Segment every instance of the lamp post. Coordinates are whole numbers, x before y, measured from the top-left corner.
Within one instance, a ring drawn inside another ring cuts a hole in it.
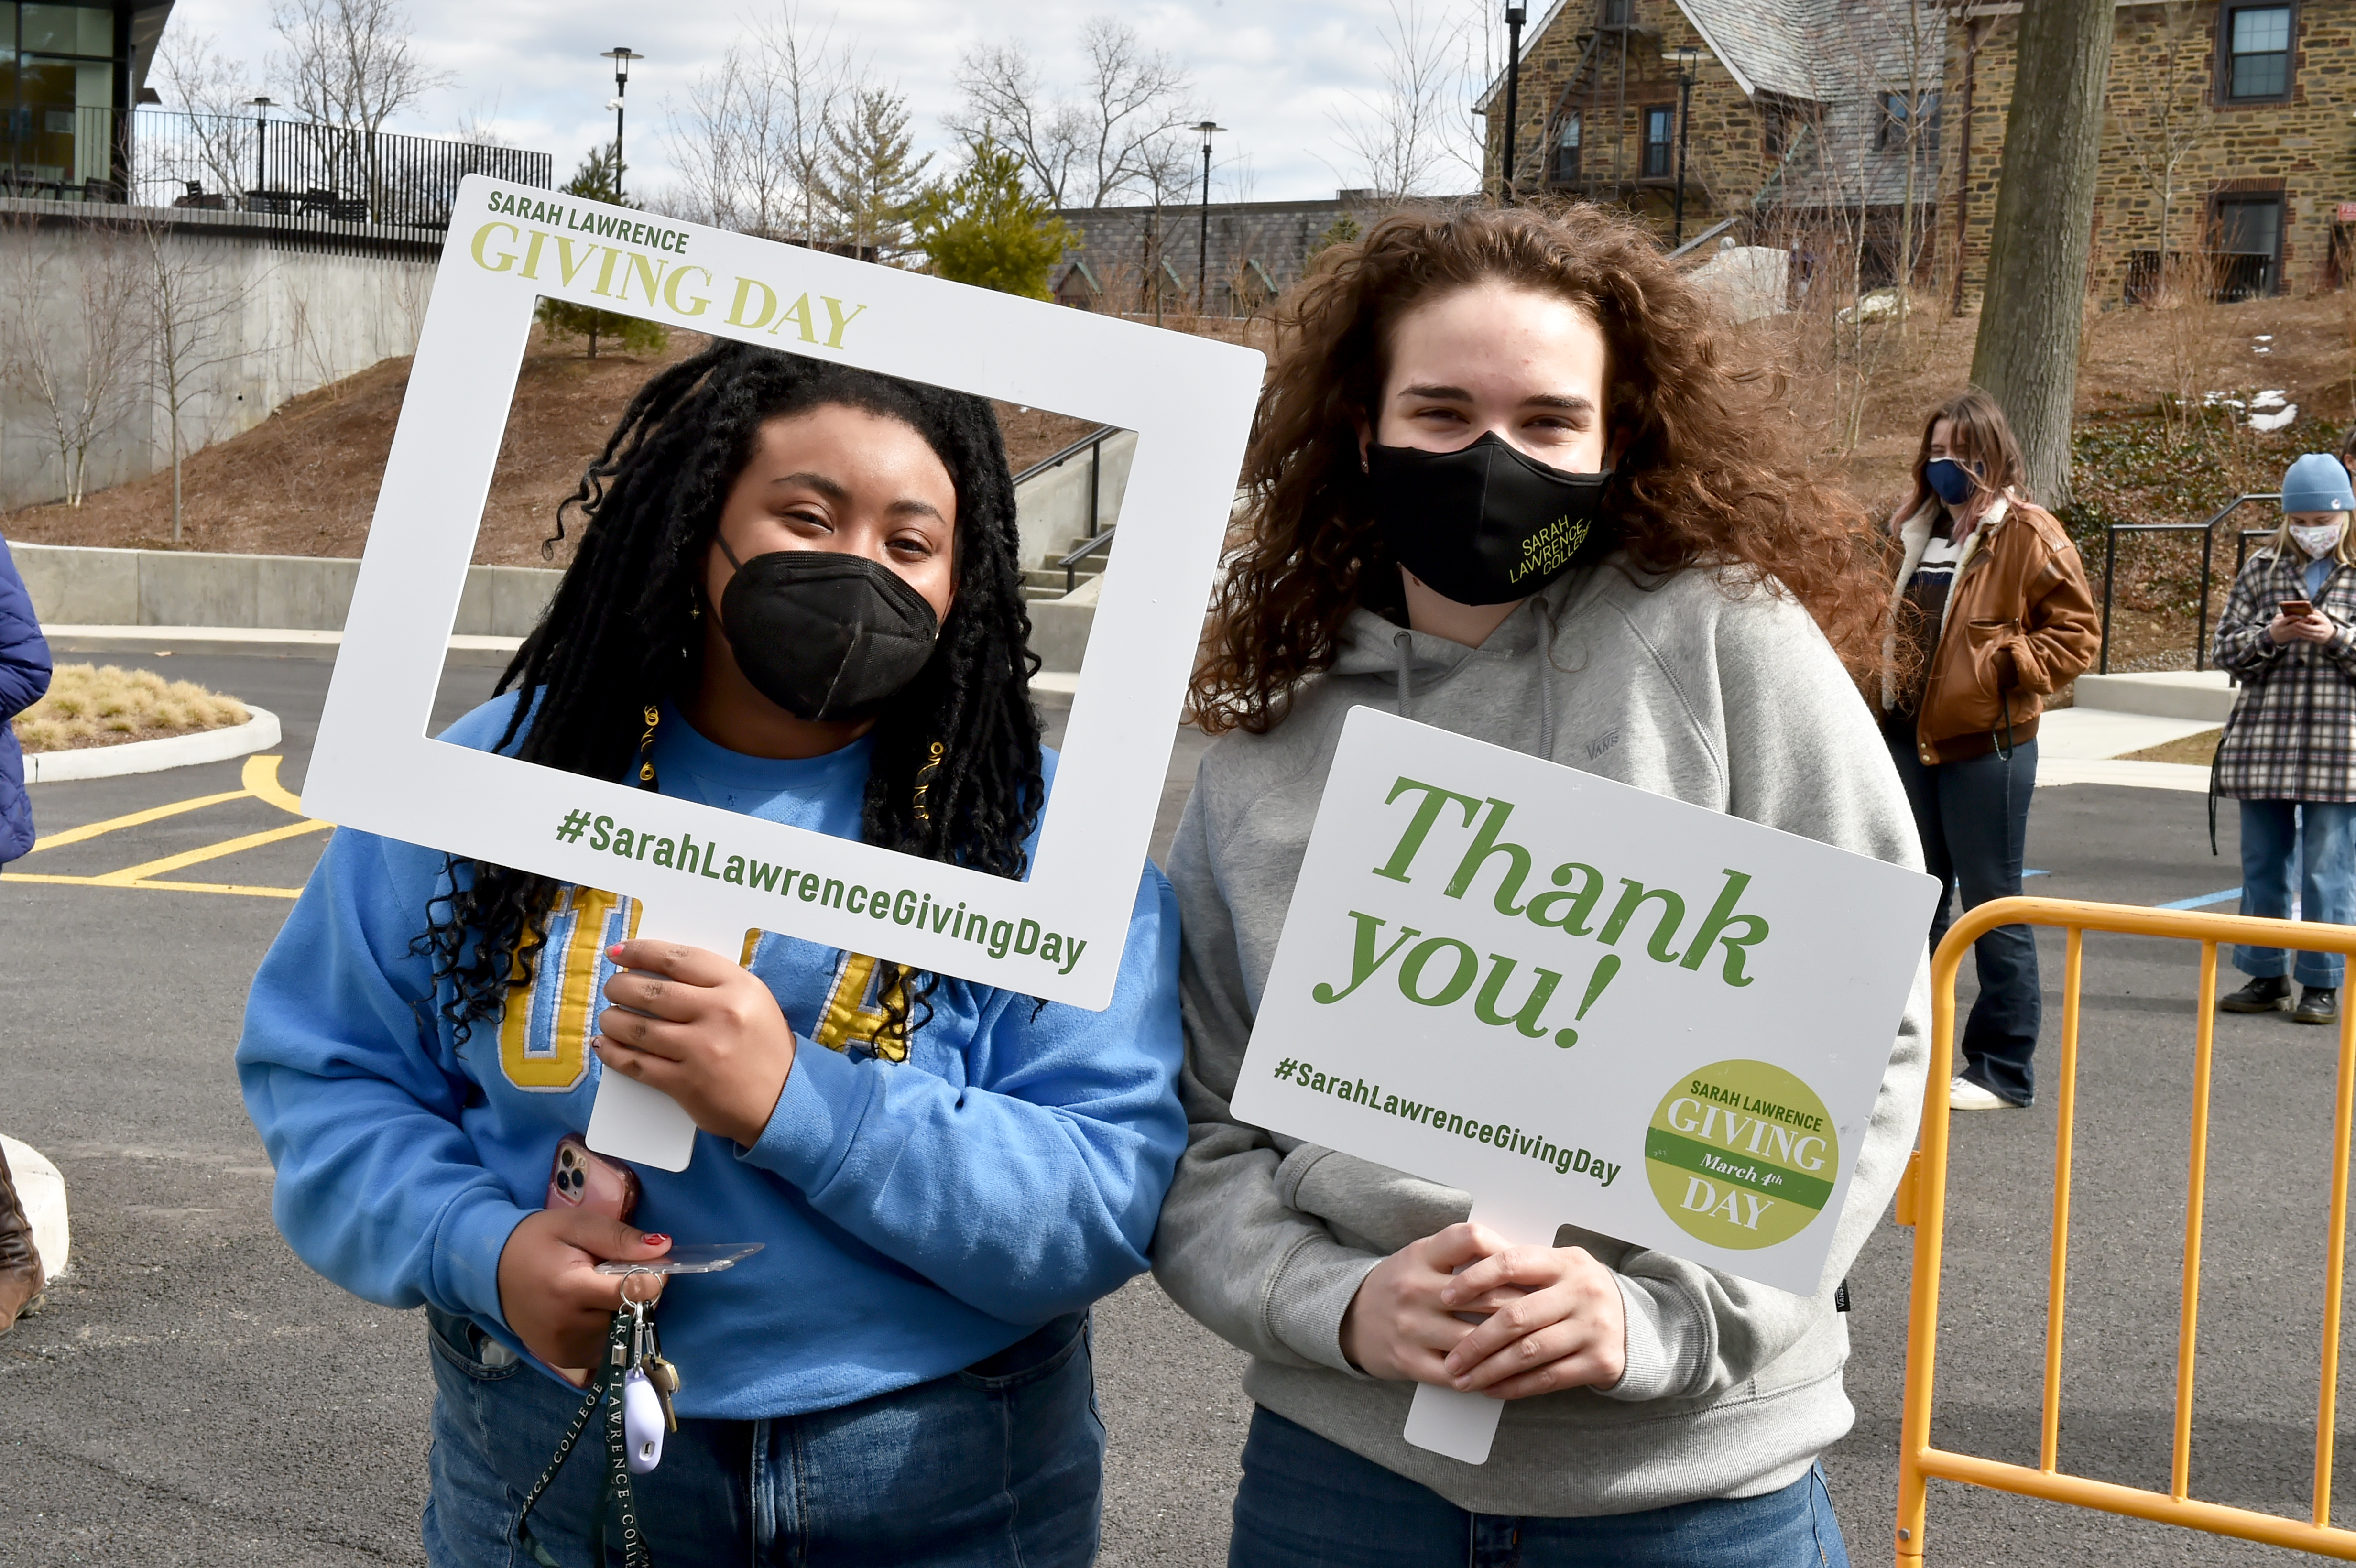
[[[1673,242],[1673,249],[1681,246],[1686,182],[1687,155],[1690,114],[1690,98],[1699,50],[1694,45],[1681,45],[1676,51],[1679,72],[1680,96],[1679,131]]]
[[[250,101],[257,112],[256,173],[254,190],[256,194],[267,189],[266,168],[266,133],[267,112],[273,101],[265,95],[256,97]]]
[[[1514,204],[1514,175],[1515,143],[1518,128],[1518,82],[1519,42],[1526,9],[1521,5],[1507,5],[1505,9],[1505,18],[1509,36],[1505,115],[1505,128],[1503,140],[1501,203],[1509,206]]]
[[[626,47],[618,46],[600,56],[614,61],[616,93],[609,103],[616,117],[614,159],[614,180],[616,199],[618,203],[623,194],[623,143],[626,88],[629,66],[632,61],[647,58]]]
[[[1205,314],[1206,279],[1208,198],[1214,133],[1227,130],[1207,119],[1194,127],[1202,135],[1203,166],[1203,188],[1198,240],[1198,267],[1196,313],[1198,316]]]

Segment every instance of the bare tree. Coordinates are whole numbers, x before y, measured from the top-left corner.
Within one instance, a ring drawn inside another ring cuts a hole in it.
[[[2164,297],[2170,281],[2170,247],[2175,212],[2190,183],[2184,176],[2184,163],[2211,138],[2216,118],[2208,100],[2206,63],[2211,40],[2198,8],[2188,0],[2169,0],[2155,21],[2135,18],[2155,29],[2149,45],[2117,61],[2110,80],[2111,116],[2131,172],[2158,198],[2154,272],[2150,282],[2155,297]]]
[[[1386,53],[1383,91],[1372,101],[1353,92],[1351,112],[1332,112],[1337,137],[1358,183],[1389,198],[1431,194],[1435,177],[1464,162],[1459,123],[1467,45],[1465,18],[1451,21],[1428,13],[1419,0],[1391,0],[1389,22],[1382,32]],[[1471,166],[1477,179],[1479,164]]]
[[[675,162],[686,182],[685,215],[769,239],[831,240],[839,225],[828,192],[834,133],[855,83],[849,51],[833,44],[831,25],[813,31],[805,26],[797,5],[787,4],[725,51],[719,64],[692,82],[684,112],[674,112],[669,139]]]
[[[314,122],[377,133],[393,116],[451,82],[450,75],[429,67],[413,53],[409,17],[399,0],[277,0],[271,23],[285,47],[270,59],[271,80],[298,112]]]
[[[1101,206],[1128,193],[1152,197],[1157,144],[1195,119],[1190,77],[1162,51],[1146,49],[1132,26],[1101,15],[1084,24],[1080,39],[1088,62],[1086,78],[1069,99],[1054,98],[1019,42],[985,46],[967,54],[956,79],[967,100],[961,112],[947,119],[950,129],[970,140],[989,136],[1016,152],[1053,208]]]
[[[244,357],[246,348],[238,331],[249,292],[241,273],[175,246],[162,226],[145,223],[138,227],[134,263],[138,269],[137,293],[145,307],[149,335],[148,389],[155,407],[165,414],[172,475],[171,540],[176,549],[182,541],[184,457],[190,445],[187,429],[190,403],[216,389],[211,383],[218,369]]]
[[[80,227],[70,252],[60,253],[30,224],[16,227],[0,251],[5,258],[0,296],[0,374],[46,421],[50,449],[57,454],[63,499],[79,508],[86,493],[91,449],[118,428],[136,391],[136,375],[141,350],[134,314],[121,307],[136,288],[120,233],[98,223]]]
[[[257,86],[244,61],[222,54],[218,35],[192,29],[167,29],[151,76],[159,80],[166,104],[187,112],[187,139],[178,144],[162,137],[156,140],[165,155],[155,160],[163,178],[208,186],[223,196],[240,190],[251,165],[246,160],[249,104]]]
[[[1076,107],[1054,101],[1021,44],[1003,43],[978,47],[962,59],[956,79],[967,100],[962,112],[944,118],[949,129],[969,142],[989,138],[1017,152],[1051,208],[1094,205],[1093,201],[1073,201],[1074,175],[1087,134]]]

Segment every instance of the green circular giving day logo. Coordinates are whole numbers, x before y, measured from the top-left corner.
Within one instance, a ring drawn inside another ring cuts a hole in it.
[[[1782,1068],[1757,1061],[1731,1060],[1703,1067],[1681,1078],[1660,1103],[1647,1131],[1644,1153],[1649,1184],[1665,1212],[1686,1232],[1715,1246],[1745,1250],[1772,1246],[1794,1237],[1817,1217],[1831,1195],[1838,1162],[1837,1136],[1821,1100],[1803,1081]]]

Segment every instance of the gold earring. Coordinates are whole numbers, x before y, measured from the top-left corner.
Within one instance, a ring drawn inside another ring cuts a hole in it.
[[[920,823],[929,824],[930,816],[926,805],[926,799],[932,777],[941,767],[945,752],[944,742],[937,741],[930,743],[927,761],[917,771],[914,799],[914,814]]]
[[[643,787],[656,788],[656,771],[651,761],[651,749],[659,719],[659,709],[651,704],[643,709],[643,717],[646,727],[639,744],[639,761],[638,776]]]

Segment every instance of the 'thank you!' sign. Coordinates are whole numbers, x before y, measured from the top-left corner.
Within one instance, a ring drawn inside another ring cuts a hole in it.
[[[1232,1103],[1237,1118],[1472,1192],[1474,1216],[1519,1243],[1545,1244],[1568,1222],[1798,1294],[1815,1293],[1909,990],[1921,966],[1936,881],[1918,872],[1362,707],[1346,719]],[[1419,1385],[1408,1440],[1474,1464],[1485,1460],[1501,1404],[1484,1396]]]
[[[472,175],[462,182],[369,536],[305,791],[305,810],[332,821],[642,901],[639,933],[736,954],[750,929],[772,930],[1084,1008],[1109,1004],[1157,803],[1264,363],[1257,351]],[[1118,551],[1111,556],[1031,873],[1022,882],[428,739],[431,710],[535,310],[545,296],[1028,406],[1067,411],[1138,432]],[[669,1098],[619,1074],[603,1074],[587,1141],[604,1152],[675,1170],[689,1163],[695,1128]]]

